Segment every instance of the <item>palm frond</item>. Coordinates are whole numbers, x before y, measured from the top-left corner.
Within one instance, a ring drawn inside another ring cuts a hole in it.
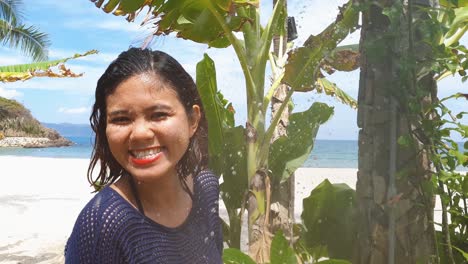
[[[0,20],[4,20],[9,22],[10,23],[15,24],[20,21],[21,21],[22,17],[22,12],[20,11],[23,4],[22,1],[18,0],[0,0]]]
[[[32,57],[34,61],[47,60],[47,48],[50,44],[48,37],[45,33],[40,32],[38,29],[33,26],[26,27],[25,25],[14,25],[0,20],[0,40],[3,45],[8,45],[12,48],[19,48],[26,55]]]

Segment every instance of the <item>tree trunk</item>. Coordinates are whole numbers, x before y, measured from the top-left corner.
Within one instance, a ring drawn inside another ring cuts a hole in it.
[[[292,245],[293,240],[294,208],[295,184],[294,172],[287,181],[277,186],[273,183],[273,187],[278,188],[272,191],[271,221],[270,221],[272,233],[277,233],[275,232],[281,229]],[[272,117],[274,117],[285,99],[288,91],[287,85],[281,84],[273,95],[271,102],[271,109]],[[289,117],[289,108],[287,105],[282,114],[278,124],[273,134],[272,141],[273,142],[280,137],[287,135],[286,131]],[[274,53],[278,56],[285,56],[287,40],[287,34],[282,37],[282,47],[280,44],[280,36],[275,36],[273,39],[273,45]],[[287,21],[286,19],[284,22],[284,27],[287,33]],[[276,5],[277,0],[273,0],[273,6]],[[285,6],[288,4],[285,0]],[[278,76],[274,76],[275,79]]]
[[[400,33],[390,27],[390,20],[382,12],[382,7],[395,7],[399,0],[386,0],[372,1],[360,0],[361,4],[373,3],[363,12],[361,38],[361,67],[358,102],[359,152],[358,179],[356,187],[358,202],[358,215],[359,219],[357,251],[355,263],[389,263],[432,263],[436,251],[433,224],[433,195],[430,188],[424,188],[431,185],[430,164],[423,142],[418,141],[409,147],[403,147],[396,143],[400,136],[410,135],[410,131],[417,130],[418,117],[408,111],[401,99],[406,96],[399,91],[406,90],[407,94],[414,93],[416,85],[412,85],[410,80],[404,80],[402,66],[409,55],[419,56],[418,59],[428,59],[428,48],[421,42],[414,41],[414,48],[407,30],[407,22],[400,24]],[[422,81],[427,89],[427,99],[430,100],[430,95],[437,87],[429,73]],[[407,13],[400,12],[400,21],[404,21]],[[421,54],[408,54],[413,50],[417,51]],[[402,9],[408,11],[407,6]]]

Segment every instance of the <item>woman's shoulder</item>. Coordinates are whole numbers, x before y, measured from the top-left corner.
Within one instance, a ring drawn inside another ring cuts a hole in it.
[[[106,223],[116,223],[121,221],[113,220],[117,218],[121,217],[126,215],[132,211],[129,204],[114,190],[110,187],[106,186],[91,199],[84,207],[80,213],[77,219],[75,226],[81,226],[85,228],[91,226],[95,232],[97,227],[98,228]],[[120,212],[129,211],[124,214]]]
[[[116,237],[122,237],[123,233],[126,229],[124,225],[132,224],[128,221],[128,218],[135,218],[134,212],[121,196],[110,187],[105,187],[90,200],[84,207],[77,218],[71,234],[68,239],[65,250],[66,259],[72,263],[76,263],[71,260],[82,259],[87,259],[91,261],[83,263],[100,263],[100,261],[94,261],[93,259],[100,259],[111,253],[118,248],[118,240],[114,239]]]
[[[211,170],[203,170],[195,177],[194,182],[195,194],[200,205],[204,204],[206,206],[216,203],[219,198],[219,194],[220,190],[218,178]]]
[[[219,189],[219,183],[218,176],[213,172],[210,170],[207,169],[200,171],[194,180],[195,185],[202,190],[210,189],[214,188]]]

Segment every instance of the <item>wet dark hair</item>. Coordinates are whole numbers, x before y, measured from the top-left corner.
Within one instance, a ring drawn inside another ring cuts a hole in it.
[[[113,156],[110,150],[106,134],[107,117],[106,108],[106,98],[113,93],[119,84],[133,76],[147,73],[154,74],[163,82],[170,85],[164,85],[169,89],[174,89],[190,120],[194,105],[199,105],[201,116],[196,131],[190,140],[189,147],[177,165],[177,172],[183,188],[190,193],[185,180],[191,174],[194,178],[201,170],[206,169],[208,162],[207,124],[201,100],[196,85],[191,77],[173,57],[161,51],[153,51],[149,49],[132,48],[121,53],[108,67],[97,83],[95,94],[95,100],[90,118],[91,127],[95,133],[95,140],[92,154],[87,174],[88,180],[98,191],[104,186],[113,183],[126,172]],[[92,174],[99,161],[100,167],[98,176],[94,179]]]

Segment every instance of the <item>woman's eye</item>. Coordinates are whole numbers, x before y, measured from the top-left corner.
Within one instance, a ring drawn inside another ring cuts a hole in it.
[[[115,117],[110,119],[110,123],[117,124],[124,124],[128,123],[130,119],[126,117]]]
[[[162,112],[155,112],[157,113],[153,113],[151,117],[154,120],[162,120],[168,117],[168,113]]]

